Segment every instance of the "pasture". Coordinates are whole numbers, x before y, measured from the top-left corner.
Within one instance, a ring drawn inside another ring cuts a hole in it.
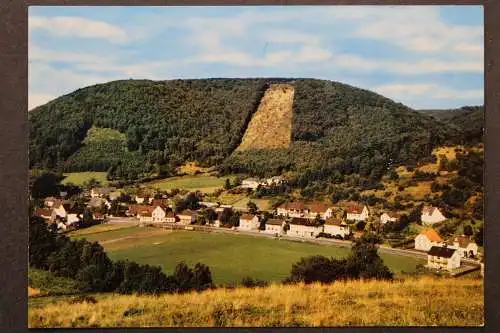
[[[86,238],[90,241],[99,241],[112,260],[126,259],[140,263],[161,266],[165,273],[172,273],[177,263],[184,261],[191,266],[198,262],[208,265],[211,270],[213,279],[216,284],[239,282],[243,277],[247,276],[268,281],[280,281],[289,275],[292,265],[303,257],[314,255],[321,255],[338,258],[348,256],[350,249],[331,245],[321,245],[237,234],[232,234],[216,232],[172,231],[168,229],[141,227],[130,227],[117,230],[103,231],[71,236],[77,238]],[[416,265],[422,261],[417,259],[387,254],[380,254],[389,268],[397,274],[403,271],[408,272],[415,271]]]
[[[212,175],[208,175],[200,174],[201,175],[182,176],[176,177],[172,177],[144,184],[149,187],[157,188],[161,190],[182,189],[193,191],[200,191],[205,193],[209,193],[214,191],[219,188],[223,188],[224,185],[227,178],[232,182],[236,176],[218,177]]]
[[[61,183],[64,184],[72,183],[76,185],[80,185],[80,186],[87,182],[93,178],[100,182],[103,185],[107,185],[108,182],[106,178],[107,172],[74,172],[70,173],[64,173],[65,178],[63,179]]]

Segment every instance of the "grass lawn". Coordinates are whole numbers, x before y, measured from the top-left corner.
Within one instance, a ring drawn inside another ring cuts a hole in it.
[[[64,173],[65,178],[63,179],[62,184],[72,183],[76,185],[82,185],[86,182],[93,178],[101,182],[102,185],[107,185],[108,182],[106,178],[107,173],[105,172],[75,172],[73,173]]]
[[[233,181],[236,176],[220,177],[213,176],[209,175],[193,175],[191,176],[172,177],[157,181],[152,182],[145,184],[145,185],[163,190],[170,190],[175,188],[179,189],[183,189],[195,191],[198,190],[204,192],[212,192],[218,188],[222,188],[227,178]]]
[[[122,229],[85,235],[88,240],[100,241],[112,260],[126,259],[144,264],[159,265],[167,273],[171,273],[178,262],[184,261],[191,266],[198,262],[208,265],[211,270],[214,282],[218,284],[234,282],[239,282],[243,277],[248,276],[269,281],[280,281],[289,275],[292,265],[303,257],[319,254],[330,257],[342,257],[347,256],[350,250],[342,247],[295,242],[257,237],[219,233],[208,233],[188,231],[173,231],[156,228],[147,228],[131,227]],[[381,254],[381,256],[389,267],[396,273],[403,271],[409,272],[414,270],[419,260],[401,256]]]

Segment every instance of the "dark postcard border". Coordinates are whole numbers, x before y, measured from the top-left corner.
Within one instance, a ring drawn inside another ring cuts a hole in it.
[[[237,331],[242,332],[254,331],[261,332],[279,331],[284,332],[328,332],[333,331],[356,332],[500,332],[500,286],[500,264],[496,264],[500,257],[500,222],[500,203],[496,195],[500,190],[500,141],[497,136],[500,129],[500,67],[497,63],[500,50],[500,1],[494,0],[390,0],[386,1],[366,0],[329,0],[325,1],[271,0],[237,1],[223,0],[87,0],[4,0],[0,5],[0,181],[0,285],[0,332],[27,332],[27,246],[28,242],[27,223],[28,218],[27,201],[28,190],[27,127],[27,87],[28,73],[27,62],[28,40],[27,17],[29,5],[221,5],[310,5],[314,4],[385,5],[484,5],[485,25],[485,95],[486,110],[485,141],[485,218],[488,222],[485,227],[486,252],[485,257],[485,327],[478,328],[410,327],[310,328],[282,328],[278,329],[264,328],[245,329],[226,328],[222,329],[202,328],[203,332]],[[196,331],[201,329],[172,329],[80,329],[79,332],[98,332],[102,331],[123,332],[167,331],[171,332]],[[48,331],[70,331],[68,328]]]

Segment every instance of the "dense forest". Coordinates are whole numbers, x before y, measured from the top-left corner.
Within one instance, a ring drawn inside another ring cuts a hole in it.
[[[159,81],[135,80],[116,81],[83,88],[36,108],[29,113],[29,145],[30,167],[67,171],[108,171],[110,178],[134,180],[150,173],[169,176],[177,166],[187,161],[196,161],[203,166],[217,166],[220,173],[240,172],[261,176],[277,174],[293,170],[298,176],[297,182],[303,185],[322,179],[340,180],[344,175],[355,173],[375,181],[399,164],[413,165],[430,156],[433,146],[450,143],[462,143],[481,139],[483,120],[482,108],[470,107],[464,111],[440,119],[431,112],[418,112],[375,93],[332,81],[305,79],[203,79]],[[288,149],[233,151],[239,144],[250,120],[269,84],[285,82],[295,85],[293,112],[292,143]]]

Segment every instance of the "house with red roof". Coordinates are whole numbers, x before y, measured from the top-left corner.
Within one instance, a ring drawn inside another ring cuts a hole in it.
[[[446,218],[437,207],[429,206],[424,206],[422,210],[421,219],[422,223],[425,225],[430,225],[444,221]]]
[[[326,219],[323,232],[332,235],[332,236],[339,235],[343,237],[348,236],[351,232],[349,226],[343,221],[339,219],[331,217],[331,218]]]
[[[444,245],[444,241],[440,236],[434,229],[429,228],[424,230],[421,233],[415,237],[415,248],[416,250],[425,251],[429,251],[429,249],[433,246],[440,246]]]
[[[241,230],[248,230],[246,231],[253,230],[258,230],[260,223],[258,216],[254,215],[242,215],[239,221],[239,225],[238,229]]]

